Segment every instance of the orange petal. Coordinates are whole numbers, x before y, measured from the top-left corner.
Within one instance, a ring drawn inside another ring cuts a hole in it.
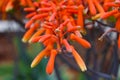
[[[66,39],[63,39],[62,41],[66,48],[68,52],[72,52],[72,50],[70,46],[70,45]]]
[[[28,6],[30,7],[34,7],[32,0],[26,0]]]
[[[66,11],[68,12],[77,14],[78,12],[78,10],[72,9],[73,10],[69,9]]]
[[[119,33],[118,42],[118,47],[120,50],[120,35]]]
[[[25,6],[27,5],[26,0],[20,0],[20,5]]]
[[[51,40],[46,40],[43,42],[44,46],[47,46],[50,41]]]
[[[24,11],[29,11],[27,12],[35,11],[35,8],[31,7],[27,7],[29,8],[24,8]]]
[[[105,19],[119,12],[118,9],[114,9],[114,10],[107,12],[103,13],[101,16],[102,19]]]
[[[45,55],[47,52],[47,50],[45,49],[42,51],[36,56],[31,65],[31,68],[35,67],[41,60]]]
[[[105,11],[109,10],[110,7],[108,6],[109,7],[105,6],[106,3],[113,2],[113,0],[104,0],[103,6]]]
[[[29,40],[33,33],[35,29],[33,28],[35,27],[33,27],[29,29],[24,35],[22,39],[23,42],[27,42]]]
[[[116,30],[120,32],[120,17],[118,17],[116,22],[115,25]]]
[[[78,14],[77,25],[80,26],[81,26],[82,30],[84,26],[83,17],[83,12],[84,8],[83,5],[80,5],[78,8]]]
[[[32,16],[32,20],[38,20],[44,18],[42,17],[46,17],[50,14],[46,13],[41,13],[43,14],[38,14],[33,17]]]
[[[108,2],[104,4],[104,7],[110,7],[108,8],[113,7],[119,7],[119,4],[118,4],[114,2]]]
[[[57,51],[53,49],[54,50],[51,50],[50,58],[46,67],[46,73],[50,75],[53,71],[54,67],[54,63],[57,52]]]
[[[42,58],[48,54],[49,54],[50,50],[52,49],[52,45],[48,45],[45,49],[38,54],[32,62],[31,67],[32,68],[36,66],[42,59]]]
[[[33,4],[35,7],[39,7],[39,3],[38,2],[34,2]]]
[[[81,26],[75,26],[72,28],[68,28],[67,32],[68,31],[69,32],[73,32],[77,30],[80,30],[81,28]]]
[[[35,37],[29,40],[29,43],[32,43],[30,42],[34,43],[38,42],[42,36],[38,36],[36,37]]]
[[[30,18],[36,15],[37,13],[36,12],[32,12],[32,13],[27,14],[25,17],[29,19]]]
[[[29,43],[34,42],[34,40],[33,39],[36,38],[37,36],[40,36],[45,30],[44,28],[39,29],[35,34],[30,38]],[[35,41],[36,41],[36,40]]]
[[[33,23],[34,21],[32,19],[30,20],[25,24],[25,28],[30,28],[30,27]]]
[[[55,20],[55,18],[57,14],[56,10],[55,12],[52,12],[54,13],[50,16],[49,20],[50,22]]]
[[[99,0],[93,0],[94,3],[96,7],[100,13],[104,13],[105,12],[103,8],[98,1]]]
[[[6,11],[9,11],[13,9],[13,2],[14,1],[10,0],[6,6]]]
[[[80,56],[73,47],[74,46],[71,46],[72,50],[72,54],[73,54],[75,60],[82,71],[86,71],[87,70],[86,66],[84,62]]]
[[[68,29],[72,29],[73,27],[72,23],[70,22],[68,22],[67,27]]]
[[[91,15],[95,15],[97,13],[94,3],[93,5],[93,0],[87,0],[89,8]]]
[[[68,19],[67,19],[61,24],[59,24],[61,25],[57,28],[60,29],[62,32],[63,30],[68,23],[69,22],[71,21]]]
[[[91,46],[89,42],[84,39],[73,34],[71,34],[70,36],[70,40],[71,39],[76,41],[84,47],[86,48],[90,48]]]
[[[99,18],[101,18],[99,17],[103,14],[101,13],[97,14],[91,18],[93,19],[91,20],[97,20]]]
[[[47,35],[43,35],[40,39],[39,42],[43,42],[50,38],[52,36],[49,34],[45,34]]]
[[[114,17],[117,19],[120,15],[120,13],[116,13],[115,15],[114,13]]]
[[[47,7],[49,8],[38,8],[37,11],[40,12],[47,12],[52,10],[54,8],[51,7]]]

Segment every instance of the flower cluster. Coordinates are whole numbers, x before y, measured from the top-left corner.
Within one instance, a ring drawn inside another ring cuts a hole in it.
[[[26,6],[33,7],[32,0],[1,0],[0,3],[0,12],[7,12],[11,10],[15,7],[15,3],[17,5]],[[18,4],[19,3],[21,4]]]
[[[103,6],[103,10],[102,7],[98,9],[102,11],[101,12],[97,14],[96,13],[94,17],[92,17],[93,21],[95,19],[100,19],[98,18],[105,20],[109,18],[111,16],[113,16],[116,20],[116,22],[114,28],[117,32],[120,33],[120,24],[119,26],[120,20],[120,0],[105,0]],[[120,50],[120,34],[119,34],[118,39],[118,47]],[[104,13],[103,11],[104,8]],[[103,36],[102,35],[102,37],[103,37]]]
[[[56,55],[62,52],[64,47],[67,52],[73,54],[74,58],[81,69],[82,71],[86,71],[87,70],[86,66],[84,62],[79,55],[70,42],[73,41],[75,41],[85,48],[90,48],[91,46],[89,42],[82,37],[81,32],[83,32],[85,30],[84,25],[85,19],[89,19],[94,20],[99,19],[106,20],[108,17],[113,16],[117,19],[116,23],[115,28],[118,32],[120,32],[120,28],[119,24],[120,20],[120,15],[119,11],[120,1],[118,0],[38,0],[40,1],[31,3],[32,6],[23,9],[27,12],[30,13],[26,15],[26,18],[30,20],[26,23],[25,28],[28,29],[24,36],[23,37],[22,41],[25,42],[34,43],[38,42],[42,43],[45,47],[45,49],[43,50],[36,56],[31,65],[31,67],[35,67],[41,60],[42,58],[46,56],[50,58],[46,67],[46,72],[49,74],[51,74],[54,68],[54,63]],[[118,41],[119,49],[120,47],[120,35]]]
[[[69,43],[73,40],[77,42],[81,45],[86,48],[90,48],[91,46],[89,42],[87,40],[83,39],[81,33],[79,32],[84,30],[83,12],[84,8],[84,7],[81,3],[77,3],[77,1],[69,0],[63,0],[59,2],[60,1],[54,0],[49,1],[41,0],[43,1],[33,3],[34,7],[23,8],[26,11],[30,13],[26,15],[26,18],[31,19],[26,23],[25,28],[29,30],[25,33],[25,34],[22,40],[24,42],[34,43],[37,42],[43,43],[45,47],[45,49],[39,53],[33,61],[31,65],[31,67],[33,67],[37,65],[41,60],[44,56],[50,57],[46,68],[46,72],[49,74],[51,74],[54,68],[54,64],[55,56],[60,53],[62,52],[64,46],[66,51],[72,53],[76,61],[80,67],[82,71],[86,71],[87,69],[84,62],[79,55],[72,45]],[[76,20],[75,18],[76,15]]]

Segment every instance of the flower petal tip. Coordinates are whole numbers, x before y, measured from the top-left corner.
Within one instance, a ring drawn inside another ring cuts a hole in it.
[[[86,65],[83,69],[82,67],[81,70],[83,72],[87,71]]]
[[[28,43],[32,43],[32,42],[31,38],[28,42]]]
[[[31,65],[31,68],[34,68],[36,66],[33,62]]]
[[[27,41],[27,40],[23,38],[22,41],[22,42],[26,43]]]

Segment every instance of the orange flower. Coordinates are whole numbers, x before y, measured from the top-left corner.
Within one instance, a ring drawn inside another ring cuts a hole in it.
[[[109,7],[107,8],[111,7],[115,6],[113,7],[119,7],[119,4],[118,4],[114,2],[108,2],[104,4],[104,7]]]
[[[27,17],[28,19],[32,17],[37,14],[36,12],[32,12],[32,13],[26,15],[26,19]]]
[[[30,28],[30,27],[34,21],[32,19],[25,24],[25,28]]]
[[[47,47],[36,56],[31,65],[31,68],[35,67],[41,60],[42,58],[48,54],[49,54],[49,53],[51,50],[53,46],[52,46],[50,42]]]
[[[41,60],[45,56],[50,57],[48,63],[46,67],[46,71],[49,75],[50,74],[53,72],[54,66],[54,62],[56,55],[62,51],[62,47],[65,46],[67,52],[71,52],[73,55],[76,61],[80,67],[82,71],[86,71],[87,70],[85,65],[83,61],[76,51],[75,50],[71,45],[68,40],[74,40],[76,41],[86,48],[90,48],[91,46],[89,42],[82,38],[82,36],[80,32],[79,31],[84,29],[84,17],[83,13],[84,7],[82,4],[78,4],[78,3],[73,1],[73,0],[68,1],[64,0],[60,1],[53,0],[55,1],[46,1],[42,0],[42,1],[35,2],[33,3],[33,7],[28,7],[24,9],[25,12],[26,10],[29,14],[25,17],[31,19],[26,23],[25,28],[27,28],[29,29],[25,34],[23,38],[23,40],[24,42],[29,41],[30,43],[34,43],[38,42],[42,43],[45,47],[45,49],[41,51],[33,61],[31,65],[31,67],[33,67],[37,65]],[[75,13],[69,10],[77,11]],[[77,15],[76,19],[73,17]],[[39,5],[40,4],[42,5]],[[32,27],[33,26],[35,27]]]
[[[26,0],[20,0],[20,5],[25,6],[27,5]]]
[[[52,73],[54,68],[54,64],[55,58],[57,54],[57,52],[54,48],[53,50],[51,50],[50,54],[50,58],[47,64],[46,68],[46,72],[47,74],[51,74]]]
[[[68,31],[69,32],[73,32],[77,30],[81,30],[82,29],[81,26],[75,26],[71,28],[68,28],[67,32]]]
[[[93,2],[100,13],[104,13],[105,12],[103,8],[98,1],[99,0],[93,0]]]
[[[37,43],[40,39],[42,36],[37,36],[29,40],[29,43]]]
[[[33,19],[31,20],[36,20],[41,19],[49,15],[48,13],[43,13],[41,14],[37,14],[31,18]]]
[[[31,11],[35,11],[35,8],[31,7],[27,7],[29,8],[24,8],[24,11],[30,12]]]
[[[43,35],[39,40],[39,42],[43,42],[50,38],[52,36],[49,34],[45,34],[47,35]]]
[[[95,6],[93,2],[93,0],[87,0],[89,8],[91,15],[95,15],[97,13],[96,10]]]
[[[104,0],[103,6],[105,11],[106,11],[110,8],[109,7],[104,5],[107,3],[115,1],[113,0]]]
[[[7,4],[5,11],[7,12],[13,9],[13,0],[10,0]]]
[[[64,40],[63,38],[63,43],[65,46],[68,52],[72,52],[71,46],[70,45],[65,38]]]
[[[25,34],[22,39],[23,42],[27,42],[30,38],[34,32],[35,30],[35,28],[33,27],[29,29]]]
[[[40,29],[35,33],[34,34],[31,38],[30,37],[29,43],[34,42],[34,40],[32,39],[36,38],[36,37],[41,35],[45,30],[46,29],[42,28]],[[36,39],[35,41],[36,42]]]
[[[91,46],[89,42],[84,39],[82,39],[82,38],[77,36],[73,34],[70,35],[70,39],[71,39],[76,41],[84,47],[86,48],[90,48]]]
[[[83,29],[84,25],[83,15],[83,11],[84,9],[83,5],[80,5],[78,8],[78,15],[77,24],[79,27],[80,25],[83,30],[84,28]]]
[[[72,53],[78,65],[82,71],[86,71],[87,70],[86,66],[84,62],[80,56],[76,51],[73,46],[71,46],[72,50]]]
[[[18,1],[14,0],[1,0],[0,3],[0,11],[5,12],[7,12],[15,8],[13,7],[16,7],[16,3],[18,6],[20,3],[20,6],[25,6],[34,7],[33,2],[32,0],[16,0]],[[18,4],[18,2],[19,2],[19,3]]]
[[[118,13],[119,12],[118,9],[114,9],[114,10],[104,13],[101,15],[101,18],[104,19],[108,18],[108,17],[113,15],[114,14]]]
[[[32,0],[26,0],[27,5],[31,7],[34,7]]]
[[[120,50],[120,35],[119,33],[118,40],[118,47]]]
[[[120,15],[117,19],[115,26],[116,30],[120,32]]]

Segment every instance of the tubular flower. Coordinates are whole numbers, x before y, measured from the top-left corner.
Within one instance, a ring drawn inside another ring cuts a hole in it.
[[[68,52],[72,53],[77,63],[82,71],[86,71],[87,69],[84,62],[78,54],[70,42],[73,41],[75,41],[85,48],[90,48],[91,46],[91,44],[86,40],[82,37],[81,33],[85,30],[84,25],[84,24],[86,17],[85,18],[86,15],[90,17],[91,20],[101,19],[103,20],[107,19],[111,16],[113,16],[115,17],[117,21],[115,27],[115,29],[119,32],[120,32],[120,28],[119,24],[120,20],[120,15],[119,11],[120,5],[120,1],[118,0],[75,0],[38,0],[37,2],[33,2],[30,0],[21,0],[21,5],[27,6],[26,5],[26,3],[29,3],[28,7],[24,8],[24,12],[25,11],[29,13],[25,16],[28,20],[28,21],[25,25],[25,29],[26,27],[27,31],[23,37],[22,40],[24,42],[34,43],[38,42],[42,43],[45,47],[45,49],[39,53],[35,59],[33,61],[31,65],[31,67],[35,67],[41,60],[44,56],[50,57],[46,68],[46,72],[49,74],[51,74],[53,70],[54,66],[54,62],[56,55],[60,53],[63,49],[61,48],[65,47],[67,52]],[[86,8],[88,8],[88,12],[85,12]],[[119,38],[118,41],[119,42],[120,42]]]
[[[84,62],[77,52],[76,51],[73,46],[71,46],[72,50],[72,53],[77,63],[81,69],[82,71],[86,71],[87,69]]]
[[[52,73],[54,68],[54,64],[55,58],[57,54],[57,51],[54,49],[52,49],[50,53],[50,58],[46,67],[46,71],[49,75],[50,74]]]
[[[105,20],[112,16],[116,19],[116,22],[114,27],[116,30],[116,31],[120,33],[120,28],[119,24],[120,20],[120,0],[104,0],[103,3],[103,8],[100,6],[96,5],[96,9],[97,7],[99,12],[99,13],[92,17],[93,20],[100,19],[98,18]],[[92,1],[96,4],[98,4],[96,1],[98,0],[94,0]],[[98,8],[98,7],[99,7],[100,8]],[[112,10],[109,10],[110,9]]]
[[[71,47],[71,45],[69,42],[74,40],[84,47],[86,48],[90,48],[91,46],[89,42],[87,40],[83,39],[80,32],[84,29],[84,18],[83,14],[84,6],[80,3],[79,5],[76,1],[77,5],[73,0],[68,0],[56,1],[52,0],[50,1],[46,0],[42,0],[38,2],[34,2],[33,5],[35,7],[30,7],[24,8],[24,11],[28,12],[29,14],[26,15],[26,19],[27,18],[30,20],[26,23],[25,28],[28,29],[24,36],[23,35],[22,41],[25,42],[34,43],[38,42],[42,43],[45,47],[45,49],[38,54],[33,61],[31,65],[31,67],[35,67],[41,60],[44,56],[50,57],[46,68],[46,72],[50,75],[53,71],[54,67],[54,63],[56,55],[63,51],[62,50],[63,46],[65,47],[67,52],[73,53],[73,55],[76,61],[80,67],[82,71],[86,71],[87,69],[84,62],[73,47]],[[76,21],[72,15],[77,15],[77,19]],[[57,46],[54,46],[55,45]]]
[[[119,33],[118,40],[118,47],[120,50],[120,35]]]
[[[0,11],[2,12],[6,12],[12,9],[13,9],[13,4],[14,0],[1,0],[0,3]]]
[[[26,7],[24,6],[34,7],[32,1],[33,0],[0,0],[0,12],[2,15],[2,20],[6,19],[7,17],[7,12],[11,12],[9,11],[14,10],[13,12],[19,10],[20,7]],[[30,14],[28,17],[31,16]]]
[[[0,3],[0,12],[7,12],[11,10],[17,5],[15,4],[19,2],[21,4],[16,4],[18,5],[25,6],[34,7],[32,1],[33,0],[1,0]]]

